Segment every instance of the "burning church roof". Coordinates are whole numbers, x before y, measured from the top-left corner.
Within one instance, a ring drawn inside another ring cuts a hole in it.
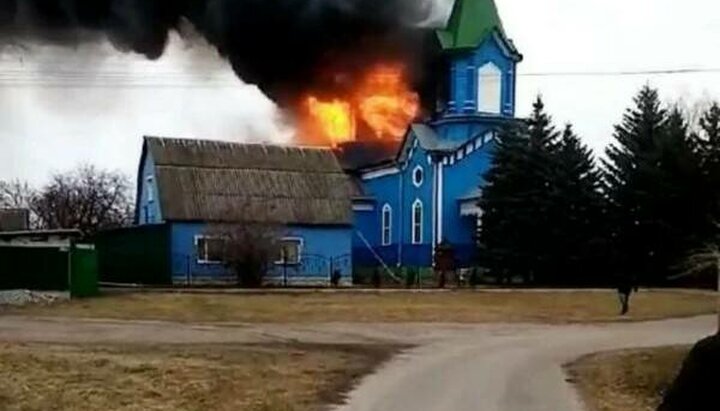
[[[359,195],[358,187],[345,173],[331,149],[290,147],[270,145],[146,137],[143,158],[150,154],[154,162],[159,197],[163,218],[172,221],[212,221],[216,222],[251,221],[287,224],[332,225],[352,223],[352,198]]]

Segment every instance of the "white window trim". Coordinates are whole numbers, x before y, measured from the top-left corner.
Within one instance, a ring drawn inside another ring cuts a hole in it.
[[[423,243],[424,235],[423,231],[424,209],[424,205],[420,199],[416,199],[411,208],[411,222],[412,226],[411,233],[412,236],[411,241],[413,245],[419,245]],[[420,220],[417,225],[415,219],[417,213],[415,212],[418,207],[420,210]],[[419,241],[416,241],[416,237],[419,237]],[[416,236],[417,233],[420,236]],[[415,230],[419,230],[419,232]]]
[[[425,171],[423,167],[419,165],[413,169],[413,170],[411,178],[412,178],[413,185],[418,188],[419,188],[423,185],[425,178]],[[416,180],[415,176],[418,171],[421,171],[421,177],[419,182],[417,181]]]
[[[298,243],[298,258],[297,263],[289,264],[286,265],[290,266],[294,266],[302,264],[302,253],[304,246],[304,240],[302,237],[292,236],[286,236],[288,237],[283,237],[279,239],[279,243],[285,242],[289,242],[293,241]],[[287,264],[283,261],[281,260],[276,260],[275,265],[282,266]]]
[[[498,114],[502,114],[503,106],[502,98],[503,84],[503,72],[497,65],[492,62],[488,62],[482,66],[477,70],[477,111],[481,113]],[[487,93],[485,87],[488,80],[483,77],[492,77],[493,81],[497,80],[497,89],[488,90],[493,94]],[[486,101],[485,97],[492,99]]]
[[[389,204],[385,204],[382,209],[381,218],[381,242],[382,246],[388,246],[392,244],[392,208]],[[387,242],[385,236],[386,227],[389,234],[387,240]],[[387,222],[385,219],[386,213],[388,213],[388,217]]]
[[[224,239],[220,236],[206,235],[196,235],[194,238],[194,244],[197,257],[196,260],[197,264],[204,265],[218,265],[223,264],[223,261],[215,261],[202,259],[198,249],[199,242],[201,239],[206,240],[220,240]],[[207,248],[206,248],[203,256],[207,257]],[[207,242],[205,246],[207,247]]]

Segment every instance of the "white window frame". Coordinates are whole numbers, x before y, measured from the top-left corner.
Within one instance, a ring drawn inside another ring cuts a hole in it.
[[[197,264],[206,265],[218,265],[223,263],[223,261],[219,261],[207,260],[208,256],[207,241],[205,243],[205,247],[202,256],[198,248],[199,246],[200,240],[224,240],[221,236],[203,235],[196,235],[194,238],[194,244],[196,253],[196,257]]]
[[[288,236],[280,238],[278,244],[282,244],[284,242],[295,242],[298,244],[297,253],[297,261],[292,263],[286,263],[282,258],[284,257],[280,256],[274,263],[281,266],[285,265],[290,266],[299,266],[302,262],[302,253],[304,246],[304,240],[302,237],[292,236]],[[283,248],[279,247],[280,251]]]
[[[385,204],[382,209],[381,218],[381,246],[388,246],[392,244],[392,208],[389,204]],[[387,231],[387,237],[385,236]]]
[[[414,186],[418,188],[421,187],[424,182],[425,178],[425,171],[423,167],[419,165],[413,169],[412,176],[412,181]],[[421,177],[419,181],[416,179],[416,175],[419,170],[421,173]]]
[[[424,205],[420,199],[416,199],[411,208],[411,225],[412,223],[411,232],[412,237],[411,241],[413,245],[418,245],[423,243],[423,229],[424,209]],[[416,210],[419,209],[420,211],[419,221],[416,221]]]
[[[489,62],[478,69],[477,97],[477,111],[483,113],[498,114],[502,114],[502,103],[503,75],[502,70],[492,62]]]
[[[154,179],[155,178],[151,175],[146,177],[146,194],[147,202],[152,204],[155,200]]]

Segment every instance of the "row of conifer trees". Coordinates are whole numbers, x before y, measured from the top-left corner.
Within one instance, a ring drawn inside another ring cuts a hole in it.
[[[626,277],[645,285],[663,285],[678,275],[683,260],[692,252],[715,240],[720,219],[720,104],[710,104],[697,121],[690,121],[679,108],[662,105],[657,89],[646,86],[635,96],[633,106],[627,109],[620,124],[615,126],[614,140],[599,161],[568,124],[564,129],[557,129],[539,97],[528,120],[506,128],[499,134],[492,167],[484,177],[481,222],[479,232],[479,254],[482,264],[500,279],[519,277],[536,284],[559,285],[610,285]]]

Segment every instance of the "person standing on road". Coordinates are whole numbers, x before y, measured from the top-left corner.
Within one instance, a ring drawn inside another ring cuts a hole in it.
[[[618,284],[618,293],[621,305],[621,315],[627,315],[629,311],[630,307],[630,299],[634,289],[637,291],[637,287],[634,287],[632,282],[629,276],[624,275],[620,277]]]

